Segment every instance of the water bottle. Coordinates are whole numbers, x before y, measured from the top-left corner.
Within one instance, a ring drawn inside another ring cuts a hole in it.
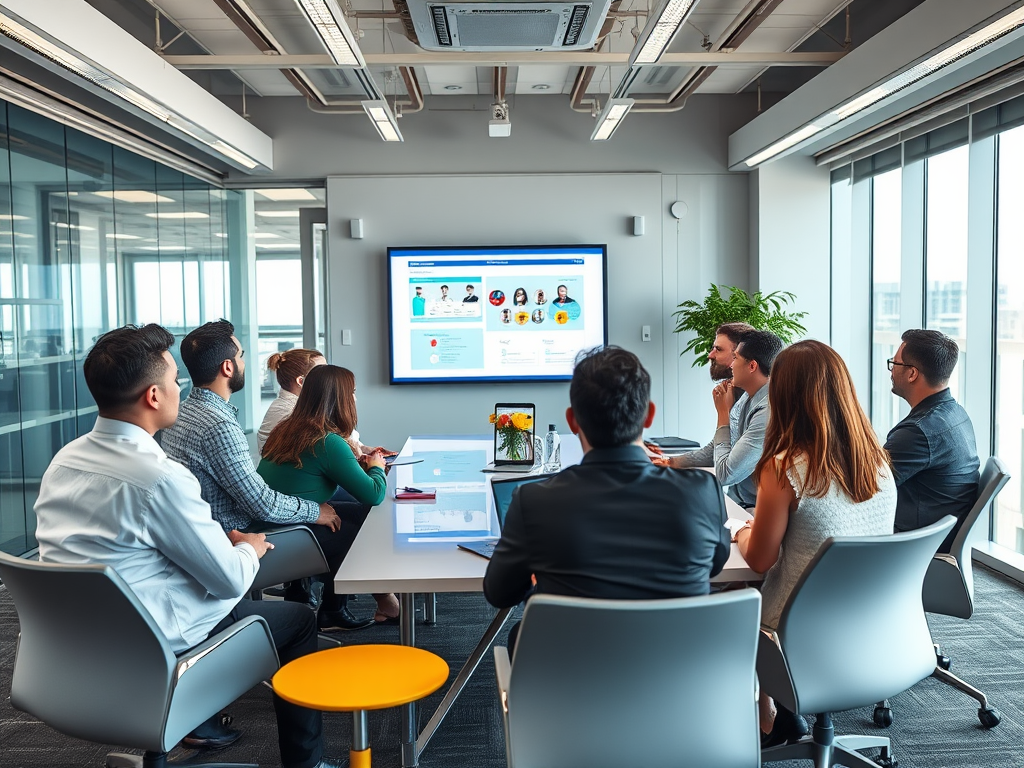
[[[544,447],[544,462],[543,471],[546,473],[554,473],[559,472],[561,468],[560,459],[560,438],[555,424],[550,424],[548,433],[545,438]]]

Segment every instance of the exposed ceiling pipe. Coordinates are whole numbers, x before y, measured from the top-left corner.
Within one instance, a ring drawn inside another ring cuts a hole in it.
[[[588,104],[584,105],[585,96],[596,70],[594,66],[584,66],[579,69],[570,96],[570,108],[575,111],[586,112],[593,112],[598,99],[590,99]],[[613,0],[609,7],[609,12],[598,34],[594,50],[599,51],[603,45],[605,40],[614,28],[615,18],[621,14],[618,10],[621,5],[622,0]],[[647,12],[623,12],[622,15],[645,14]]]
[[[496,102],[504,102],[505,98],[507,81],[507,67],[502,66],[493,68],[492,81],[492,92]]]
[[[263,53],[285,54],[285,50],[258,19],[252,17],[232,0],[212,0],[215,4],[249,40],[255,46]],[[326,98],[301,70],[281,69],[281,74],[308,100],[313,99],[321,103],[326,103]]]
[[[423,111],[424,105],[424,100],[421,88],[414,70],[408,67],[399,67],[398,71],[404,82],[407,94],[405,98],[395,98],[393,103],[401,108],[399,116]],[[362,104],[363,98],[354,98],[350,99],[329,100],[324,104],[307,99],[307,106],[311,111],[321,114],[365,114]]]
[[[711,47],[711,52],[735,50],[776,10],[783,0],[755,0],[745,7],[730,24],[725,31]],[[666,100],[670,103],[679,98],[686,99],[691,95],[713,74],[717,67],[697,67]]]

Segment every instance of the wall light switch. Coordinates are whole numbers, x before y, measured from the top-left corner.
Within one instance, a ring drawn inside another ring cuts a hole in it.
[[[352,219],[350,222],[350,234],[352,239],[364,239],[364,234],[363,219]]]
[[[352,332],[350,329],[342,330],[342,345],[347,346],[352,345]]]
[[[648,325],[644,325],[642,328],[642,342],[651,342],[651,327]]]

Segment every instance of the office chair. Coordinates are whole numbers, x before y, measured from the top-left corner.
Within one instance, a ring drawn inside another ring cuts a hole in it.
[[[707,596],[658,600],[600,600],[539,594],[528,601],[511,664],[505,647],[494,647],[496,673],[505,726],[507,762],[510,768],[548,768],[556,766],[675,768],[680,765],[698,765],[704,768],[753,768],[759,765],[759,732],[757,722],[754,665],[760,610],[760,594],[746,588]]]
[[[61,733],[89,741],[122,745],[146,751],[143,756],[112,753],[107,757],[107,768],[165,768],[167,754],[186,734],[278,669],[279,662],[269,627],[261,617],[247,617],[176,657],[152,617],[113,569],[102,565],[64,565],[25,560],[0,553],[0,577],[11,593],[21,624],[10,694],[12,706],[35,717]],[[54,611],[54,595],[79,595],[79,599],[62,601],[60,611]]]
[[[949,554],[935,554],[925,578],[923,598],[926,612],[966,619],[970,619],[974,611],[974,588],[972,552],[975,547],[988,539],[986,510],[1011,477],[999,457],[992,456],[988,460],[981,475],[978,498],[971,510],[965,518],[951,545]],[[951,661],[935,643],[936,666],[931,676],[973,698],[979,703],[978,718],[984,728],[993,728],[1001,722],[1001,715],[998,710],[990,706],[983,692],[949,672]],[[892,722],[892,713],[888,700],[877,703],[874,713],[874,723],[880,727],[888,727]]]
[[[265,531],[266,539],[274,545],[274,549],[269,549],[260,560],[260,566],[251,588],[252,592],[257,593],[271,586],[320,574],[328,571],[328,564],[318,543],[308,527],[297,525]]]
[[[777,629],[760,636],[756,671],[763,691],[795,714],[817,716],[810,735],[794,743],[762,750],[762,762],[811,759],[816,768],[828,768],[835,764],[876,768],[876,763],[855,751],[875,747],[882,748],[878,764],[895,767],[888,738],[869,736],[834,736],[831,713],[862,707],[906,690],[932,673],[935,659],[922,603],[922,587],[931,558],[956,520],[948,515],[939,522],[918,530],[884,536],[827,538],[805,570],[782,611]],[[869,665],[850,664],[849,659],[862,657],[867,650],[873,659]]]

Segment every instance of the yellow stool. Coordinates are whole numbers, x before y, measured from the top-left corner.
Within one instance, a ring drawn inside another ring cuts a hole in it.
[[[307,655],[288,663],[275,674],[272,681],[275,693],[286,701],[309,708],[324,711],[351,711],[353,715],[353,743],[350,752],[350,768],[371,768],[371,755],[368,738],[367,711],[392,707],[416,701],[438,690],[449,677],[449,667],[444,660],[432,653],[414,647],[398,645],[357,645],[334,648]]]

